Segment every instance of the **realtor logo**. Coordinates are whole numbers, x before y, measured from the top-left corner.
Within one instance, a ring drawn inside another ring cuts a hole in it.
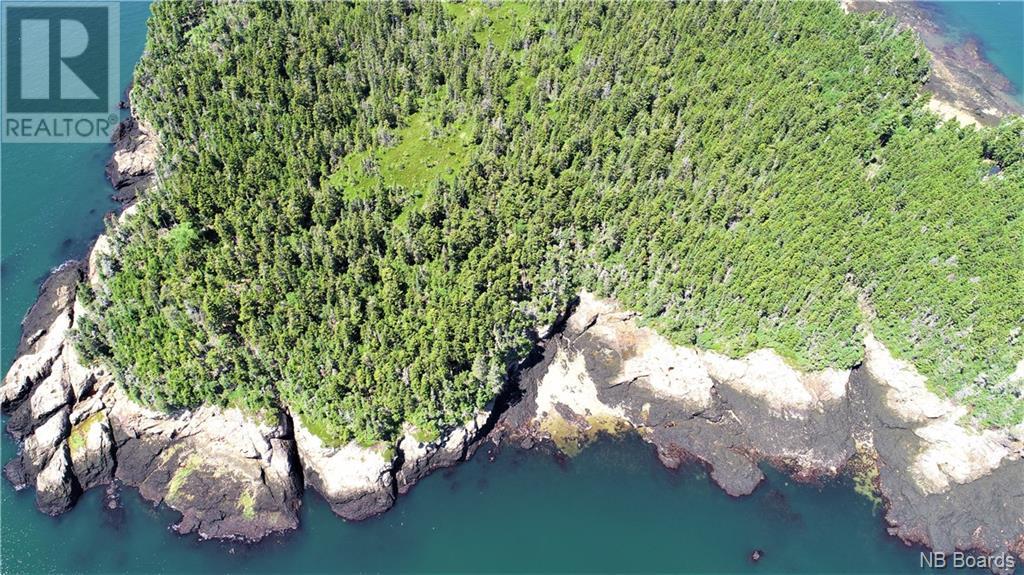
[[[4,40],[2,44],[3,100],[2,138],[4,142],[106,142],[118,120],[117,108],[119,87],[119,16],[117,2],[11,2],[4,2],[0,13]]]

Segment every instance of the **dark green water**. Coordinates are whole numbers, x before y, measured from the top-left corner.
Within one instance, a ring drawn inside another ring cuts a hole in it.
[[[564,465],[541,453],[504,450],[492,464],[483,453],[460,467],[428,477],[384,516],[359,524],[344,523],[313,493],[304,498],[301,530],[252,546],[199,541],[167,530],[177,514],[144,503],[133,490],[124,490],[122,510],[104,510],[101,491],[87,493],[74,511],[54,520],[35,511],[32,491],[15,492],[5,480],[0,488],[0,570],[5,573],[216,572],[682,572],[920,573],[917,549],[908,549],[886,534],[881,517],[843,481],[819,487],[796,484],[775,473],[752,496],[737,500],[724,495],[698,467],[672,472],[662,468],[648,447],[635,439],[602,441]],[[2,364],[9,367],[20,333],[19,320],[34,301],[37,288],[54,265],[84,255],[93,237],[102,229],[101,215],[114,209],[102,168],[111,151],[107,145],[4,145],[0,148],[2,271]],[[124,3],[121,10],[122,80],[126,83],[144,44],[147,3]],[[7,461],[18,449],[5,433],[0,444],[0,460]],[[746,559],[753,548],[764,549],[765,558],[755,566]]]

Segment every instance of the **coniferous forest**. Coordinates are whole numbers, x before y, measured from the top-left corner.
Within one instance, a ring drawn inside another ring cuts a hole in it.
[[[855,366],[861,359],[864,324],[900,358],[913,362],[939,394],[957,398],[983,426],[1024,421],[1022,386],[1007,380],[1024,351],[1024,119],[981,130],[941,121],[925,109],[929,56],[913,35],[880,16],[846,15],[832,2],[503,3],[335,2],[202,3],[165,1],[154,4],[146,52],[136,71],[133,100],[137,113],[158,131],[162,147],[159,184],[142,199],[138,214],[111,231],[114,248],[103,285],[84,299],[93,312],[78,330],[78,343],[86,357],[110,366],[134,399],[165,410],[214,402],[266,413],[285,405],[327,442],[391,440],[407,420],[428,434],[463,420],[490,400],[549,323],[584,289],[615,298],[676,343],[738,355],[769,346],[803,369]]]

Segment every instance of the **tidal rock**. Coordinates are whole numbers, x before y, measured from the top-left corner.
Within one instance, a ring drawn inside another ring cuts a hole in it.
[[[156,502],[162,502],[182,513],[182,519],[175,528],[181,532],[196,532],[202,537],[233,537],[256,540],[272,532],[295,528],[302,487],[298,478],[290,426],[285,418],[271,424],[255,421],[238,410],[206,407],[172,416],[146,409],[129,400],[119,388],[112,386],[104,398],[114,432],[117,462],[116,477],[127,484],[138,486],[143,497]]]
[[[612,302],[583,293],[562,331],[543,343],[543,358],[521,372],[521,399],[501,415],[492,436],[527,446],[545,443],[571,455],[599,434],[633,430],[656,447],[658,458],[670,468],[695,460],[709,466],[711,478],[732,496],[750,494],[764,477],[759,466],[767,462],[801,481],[840,473],[858,449],[869,449],[874,483],[887,505],[886,516],[892,533],[908,542],[926,545],[940,551],[967,550],[999,554],[1024,546],[1024,444],[1019,430],[976,430],[965,423],[966,410],[930,392],[926,379],[910,364],[898,360],[865,328],[865,358],[863,366],[850,371],[831,370],[809,373],[795,369],[770,350],[759,350],[736,360],[708,351],[676,347],[653,331],[636,325],[634,314],[622,311]]]
[[[668,465],[678,467],[685,459],[705,462],[711,469],[711,477],[733,496],[750,493],[763,477],[757,463],[762,460],[777,461],[810,475],[810,471],[836,474],[852,450],[845,394],[848,372],[830,370],[814,373],[799,373],[768,349],[735,360],[713,353],[674,345],[650,329],[638,326],[634,314],[621,311],[614,303],[583,292],[564,332],[547,343],[546,359],[523,374],[525,399],[513,411],[529,412],[519,418],[520,429],[551,439],[560,450],[572,453],[602,432],[614,433],[631,428],[657,447],[660,459]]]

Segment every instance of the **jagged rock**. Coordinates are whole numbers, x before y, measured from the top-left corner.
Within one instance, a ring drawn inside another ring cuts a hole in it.
[[[285,417],[272,425],[254,421],[237,410],[206,407],[172,416],[146,409],[130,401],[118,387],[112,387],[104,397],[113,429],[117,458],[116,477],[128,484],[138,486],[143,497],[156,502],[163,502],[182,513],[183,518],[175,528],[182,532],[196,531],[203,537],[237,537],[256,540],[272,532],[297,527],[302,485],[298,476],[289,422]]]
[[[867,437],[876,458],[881,492],[887,502],[892,533],[909,542],[925,544],[939,550],[969,549],[995,553],[1005,552],[1024,537],[1024,448],[1008,431],[967,429],[961,422],[965,411],[931,393],[914,367],[897,360],[868,332],[864,365],[847,373],[833,370],[810,374],[797,371],[765,349],[736,360],[705,351],[680,349],[635,324],[632,314],[621,312],[612,302],[581,294],[576,311],[566,319],[564,331],[545,343],[543,359],[521,373],[522,399],[502,415],[493,435],[531,446],[543,438],[570,454],[601,431],[637,430],[642,438],[656,446],[659,459],[670,468],[690,460],[708,464],[712,479],[731,495],[746,495],[764,478],[758,464],[764,460],[802,480],[838,473],[856,450],[856,438]]]
[[[22,322],[22,336],[17,351],[17,358],[5,376],[0,391],[0,406],[7,412],[13,411],[27,397],[32,387],[51,374],[51,368],[63,349],[71,322],[69,311],[73,304],[77,283],[82,279],[82,268],[78,262],[70,261],[55,270],[41,286],[38,299]]]
[[[105,264],[104,258],[110,251],[110,238],[105,234],[101,234],[95,241],[88,257],[88,278],[91,286],[95,289],[101,288],[101,278],[110,272],[109,266]]]
[[[38,421],[62,407],[66,406],[71,399],[71,390],[67,384],[63,361],[59,358],[52,364],[50,374],[38,385],[32,394],[30,401],[31,409],[33,418]]]
[[[106,174],[116,191],[113,199],[124,202],[133,200],[139,192],[150,186],[154,179],[154,173],[159,151],[158,141],[151,126],[131,115],[120,123],[111,138],[115,146],[114,154],[106,167]]]
[[[24,441],[33,431],[38,424],[38,422],[33,416],[30,402],[23,401],[11,414],[8,420],[5,429],[16,441]]]
[[[396,474],[395,480],[399,494],[406,494],[416,482],[438,469],[449,467],[468,458],[478,444],[479,435],[490,415],[490,410],[478,412],[477,416],[463,425],[446,430],[439,438],[433,441],[422,441],[417,438],[416,430],[410,425],[406,426],[404,435],[397,446],[402,452],[402,464]]]
[[[299,421],[294,420],[295,439],[306,482],[323,496],[337,515],[349,520],[363,520],[386,510],[394,504],[393,457],[386,457],[382,447],[366,448],[353,442],[339,448],[328,447]]]
[[[70,431],[68,442],[74,473],[82,489],[86,489],[108,483],[113,479],[115,464],[113,440],[109,422],[104,412],[98,411],[78,422]]]
[[[20,491],[26,487],[30,478],[25,470],[23,458],[19,453],[19,456],[12,459],[5,464],[3,469],[4,475],[11,483],[16,491]]]
[[[70,415],[70,421],[72,425],[77,425],[90,416],[105,408],[105,405],[100,397],[96,396],[92,396],[76,404]]]
[[[5,411],[10,411],[17,407],[28,395],[33,386],[51,375],[53,365],[59,357],[70,325],[70,318],[63,314],[58,316],[41,337],[37,339],[31,347],[33,351],[19,356],[12,365],[4,379],[3,386],[0,390],[0,398]]]
[[[70,428],[67,408],[54,414],[35,430],[24,442],[22,455],[28,475],[33,476],[38,473],[44,467],[67,437]]]
[[[42,511],[50,515],[59,515],[72,507],[77,497],[78,489],[74,476],[71,472],[71,465],[68,446],[63,442],[59,448],[50,459],[47,465],[36,477],[36,505]]]
[[[96,380],[96,375],[95,370],[83,365],[77,351],[73,345],[65,345],[63,349],[62,362],[65,368],[65,375],[67,382],[71,389],[73,395],[73,399],[77,401],[82,399],[91,392],[93,386]],[[78,317],[76,312],[75,318]]]

